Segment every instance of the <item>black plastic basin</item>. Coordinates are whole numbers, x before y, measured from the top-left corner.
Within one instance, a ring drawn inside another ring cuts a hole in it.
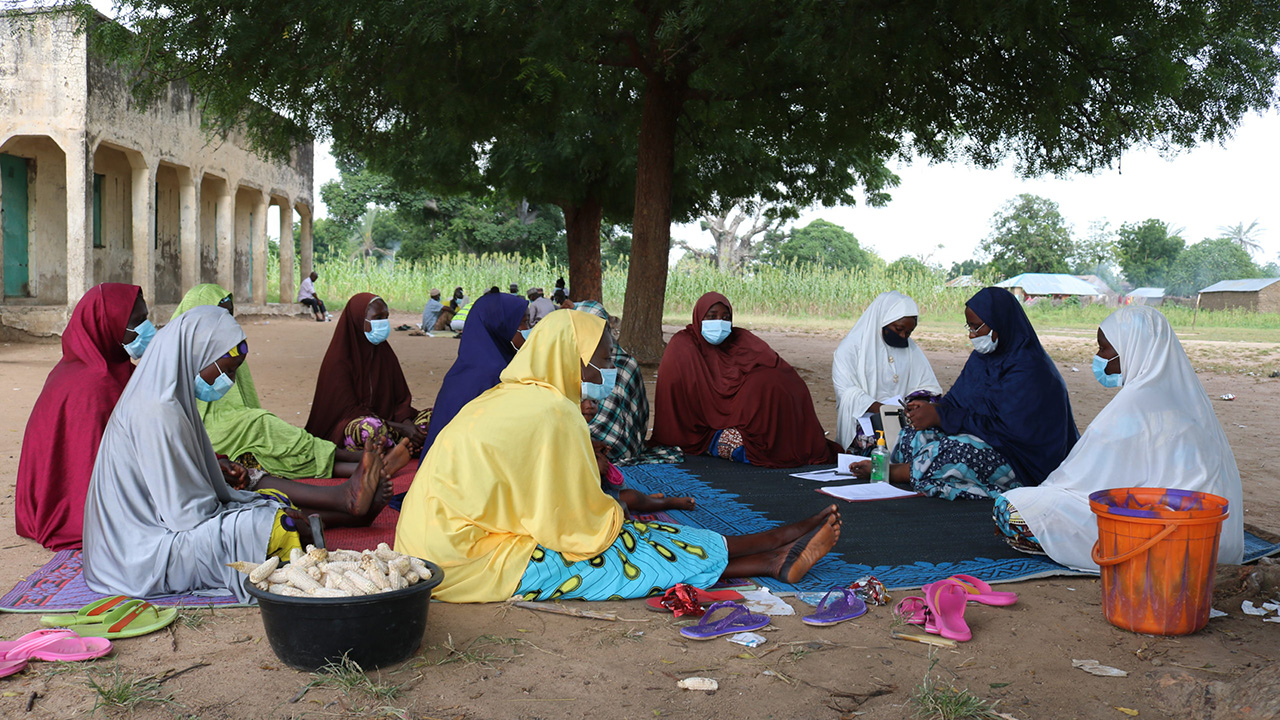
[[[443,571],[435,564],[424,560],[433,577],[400,590],[372,595],[346,598],[303,598],[268,593],[252,585],[246,576],[243,581],[246,591],[258,600],[266,636],[277,657],[286,664],[299,670],[312,671],[341,659],[344,654],[366,670],[402,662],[417,653],[424,635],[432,591],[443,580]]]

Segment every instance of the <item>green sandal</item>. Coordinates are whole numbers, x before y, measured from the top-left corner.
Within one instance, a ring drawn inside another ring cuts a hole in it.
[[[99,637],[109,639],[129,638],[148,634],[162,629],[174,621],[178,612],[177,607],[160,610],[150,603],[137,599],[125,604],[126,611],[116,616],[97,623],[76,625],[75,630],[81,637]]]
[[[49,615],[41,616],[40,621],[41,625],[48,627],[70,627],[84,624],[100,622],[109,617],[119,617],[123,612],[123,608],[131,601],[128,596],[119,595],[98,600],[83,607],[74,614],[68,615]]]

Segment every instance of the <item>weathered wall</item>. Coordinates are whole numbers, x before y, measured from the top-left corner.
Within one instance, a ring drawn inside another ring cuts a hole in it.
[[[101,191],[101,236],[104,247],[94,247],[92,251],[94,284],[102,282],[132,283],[134,259],[132,193],[132,168],[124,152],[108,147],[99,147],[95,153],[93,169],[94,175],[103,175]]]
[[[263,242],[262,238],[254,236],[257,223],[257,214],[261,211],[258,206],[261,196],[261,192],[247,188],[239,188],[235,194],[234,277],[234,287],[232,291],[237,299],[245,301],[252,297],[253,257],[252,250],[256,244]]]
[[[1212,292],[1201,294],[1201,308],[1207,310],[1243,309],[1253,311],[1258,309],[1259,292]]]
[[[66,296],[66,261],[65,240],[67,232],[66,193],[66,156],[51,138],[23,136],[11,139],[0,147],[0,152],[28,159],[28,253],[30,293],[35,302],[43,304],[64,304]],[[1,302],[20,302],[20,299],[10,298]]]
[[[218,206],[225,188],[225,182],[213,177],[204,177],[202,181],[200,197],[200,261],[199,277],[201,283],[218,283],[218,249],[217,245],[218,227]]]
[[[156,234],[154,258],[155,264],[155,303],[160,304],[179,303],[184,292],[181,275],[181,208],[182,202],[177,168],[167,165],[160,165],[156,174]]]

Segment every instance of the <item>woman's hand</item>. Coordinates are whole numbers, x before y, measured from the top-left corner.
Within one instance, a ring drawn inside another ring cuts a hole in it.
[[[244,466],[228,459],[219,458],[219,465],[225,480],[232,489],[242,490],[247,487],[249,479],[247,470]]]
[[[935,404],[921,401],[912,401],[907,404],[906,411],[907,417],[912,427],[918,430],[922,430],[940,426],[941,422]]]
[[[874,401],[868,408],[867,412],[877,414],[879,413],[882,407],[882,403],[878,401]]]
[[[869,480],[871,475],[872,463],[868,460],[851,462],[848,469],[856,479],[863,480]]]
[[[406,421],[402,423],[388,423],[398,431],[403,438],[407,438],[416,447],[420,447],[424,444],[426,436],[419,427],[411,422]]]

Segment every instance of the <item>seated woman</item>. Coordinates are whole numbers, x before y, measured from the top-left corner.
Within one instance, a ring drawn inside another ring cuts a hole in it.
[[[364,447],[367,439],[373,439],[376,446],[388,451],[403,439],[409,439],[410,456],[416,457],[423,444],[431,415],[431,409],[420,412],[411,407],[412,397],[396,354],[386,341],[390,333],[389,310],[384,300],[370,293],[361,293],[352,297],[345,306],[321,366],[306,429],[312,435],[330,440],[342,448],[354,450]]]
[[[246,362],[239,367],[233,388],[217,402],[208,403],[197,399],[197,407],[215,451],[245,467],[254,475],[267,474],[285,479],[345,477],[353,473],[362,458],[363,451],[339,449],[329,440],[318,438],[262,409],[249,368]],[[233,296],[215,284],[202,284],[191,288],[175,311],[174,318],[197,306],[214,306],[223,308],[234,316]],[[384,458],[384,465],[389,473],[395,473],[409,461],[406,446],[395,455]]]
[[[993,498],[1012,488],[1038,485],[1063,460],[1079,438],[1065,385],[1051,358],[1046,354],[1017,299],[1007,290],[988,286],[966,302],[966,325],[974,349],[956,381],[940,402],[910,401],[906,409],[912,427],[903,430],[891,455],[889,481],[909,485],[919,493],[951,500]],[[870,462],[853,463],[854,475],[869,476]]]
[[[1088,497],[1094,491],[1123,487],[1156,487],[1204,492],[1227,498],[1230,513],[1222,527],[1217,562],[1238,565],[1244,558],[1242,484],[1233,453],[1212,406],[1166,317],[1150,306],[1128,306],[1105,318],[1096,334],[1099,351],[1093,362],[1095,375],[1104,387],[1121,387],[1112,401],[1098,414],[1068,456],[1039,487],[1011,490],[995,502],[996,523],[1014,548],[1047,554],[1054,560],[1077,570],[1098,571],[1090,552],[1098,536]]]
[[[704,529],[626,521],[621,506],[601,491],[599,472],[579,405],[584,388],[595,394],[610,366],[611,343],[602,320],[578,311],[554,312],[542,321],[501,375],[502,383],[466,405],[438,435],[408,492],[397,527],[396,550],[434,560],[446,573],[434,596],[448,602],[495,602],[519,595],[529,599],[620,599],[650,596],[683,581],[705,588],[722,577],[769,575],[794,583],[835,544],[840,532],[840,517],[834,506],[804,521],[755,535],[726,537]]]
[[[626,351],[615,343],[613,347],[612,361],[617,371],[617,381],[610,395],[597,403],[595,411],[589,422],[593,442],[602,444],[608,461],[620,466],[654,463],[678,463],[683,461],[683,454],[678,447],[646,446],[650,409],[639,363]],[[576,310],[589,313],[609,322],[609,315],[600,303],[593,301],[581,301],[576,304]]]
[[[691,454],[707,454],[759,466],[781,468],[833,462],[840,448],[828,440],[817,418],[809,389],[794,369],[762,340],[745,329],[732,327],[732,306],[723,295],[711,291],[700,298],[693,311],[693,322],[670,338],[659,369],[655,399],[655,422],[650,444],[676,446]]]
[[[938,396],[942,391],[929,362],[919,347],[910,337],[918,322],[919,306],[909,297],[894,290],[881,294],[871,303],[835,351],[832,373],[837,403],[837,441],[840,446],[860,455],[876,444],[875,434],[865,431],[860,420],[870,414],[879,413],[883,401],[893,398],[905,398],[919,391]]]
[[[86,582],[94,592],[142,597],[212,590],[232,591],[242,602],[248,600],[239,575],[224,564],[235,561],[261,562],[269,555],[288,556],[289,550],[309,540],[305,522],[295,522],[308,512],[357,516],[367,513],[380,486],[385,490],[379,453],[369,450],[362,467],[344,487],[309,488],[329,501],[312,509],[291,510],[289,500],[277,493],[235,491],[228,483],[230,476],[218,461],[196,409],[197,397],[211,402],[229,390],[248,349],[244,333],[228,312],[212,307],[196,307],[169,323],[156,337],[118,403],[104,433],[91,480],[85,510],[83,563]]]
[[[18,535],[34,539],[53,551],[81,547],[85,498],[104,429],[135,367],[129,358],[140,358],[155,332],[139,286],[105,282],[90,289],[77,304],[61,337],[63,357],[50,373],[28,420],[21,448],[15,492],[15,524]]]

